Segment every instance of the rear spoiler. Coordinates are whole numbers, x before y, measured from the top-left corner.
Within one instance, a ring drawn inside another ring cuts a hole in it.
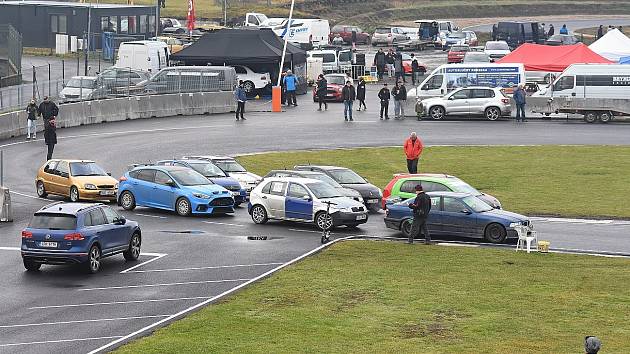
[[[138,167],[153,166],[155,165],[152,163],[134,163],[136,164],[131,164],[127,166],[127,171],[130,171]]]

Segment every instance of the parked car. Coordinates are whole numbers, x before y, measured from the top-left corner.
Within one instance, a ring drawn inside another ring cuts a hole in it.
[[[368,218],[367,210],[363,204],[340,194],[338,190],[326,183],[313,179],[286,177],[266,179],[252,191],[248,208],[249,213],[256,224],[264,224],[270,219],[311,222],[321,229],[329,229],[336,226],[342,226],[355,227],[366,222]],[[330,206],[329,215],[326,214],[327,205],[323,202],[331,202],[335,204]]]
[[[518,238],[515,226],[525,226],[532,229],[532,223],[526,216],[498,209],[494,209],[482,200],[468,193],[440,192],[430,192],[432,206],[427,221],[427,226],[431,236],[451,236],[481,238],[492,243],[503,243],[507,238]],[[410,235],[413,216],[409,204],[414,201],[414,197],[401,202],[388,206],[384,220],[385,225],[389,228],[401,231],[406,238]]]
[[[407,35],[403,31],[398,28],[392,27],[377,27],[374,32],[372,36],[371,42],[372,46],[382,45],[391,46],[399,42],[405,41],[409,39]]]
[[[89,99],[92,97],[92,93],[97,87],[97,77],[93,76],[74,76],[67,82],[62,90],[59,95],[59,99],[63,102],[74,102]]]
[[[369,44],[370,40],[370,35],[358,27],[350,25],[335,25],[331,30],[329,37],[331,44],[333,40],[337,35],[342,39],[344,43],[348,44],[352,44],[352,32],[355,31],[357,39],[357,44]]]
[[[546,36],[541,24],[537,22],[498,22],[495,35],[497,40],[506,41],[511,49],[513,49],[524,43],[534,43],[543,44]]]
[[[232,157],[224,156],[202,155],[194,155],[190,156],[185,156],[184,159],[206,160],[211,162],[220,168],[230,176],[238,180],[242,187],[246,189],[248,196],[251,191],[262,179],[262,177],[248,171]]]
[[[475,87],[458,88],[445,96],[425,99],[420,102],[419,112],[423,116],[427,116],[435,120],[439,120],[444,118],[449,115],[480,115],[492,121],[497,120],[503,116],[509,116],[511,113],[511,107],[510,100],[504,93],[501,88]]]
[[[116,196],[118,185],[118,181],[107,173],[93,161],[87,160],[67,160],[53,159],[46,162],[38,171],[35,182],[37,195],[41,198],[45,198],[49,195],[56,195],[69,198],[73,203],[82,200],[107,201],[116,201]]]
[[[576,44],[580,42],[574,35],[568,34],[569,35],[561,34],[554,34],[545,41],[546,46],[547,45],[557,46],[564,45],[572,45]]]
[[[485,43],[484,52],[492,59],[496,60],[501,58],[505,56],[511,52],[508,45],[506,41],[489,41]]]
[[[126,219],[111,208],[102,204],[89,204],[56,202],[43,207],[35,213],[28,226],[22,231],[21,254],[24,266],[29,271],[38,271],[42,264],[58,265],[63,264],[79,264],[89,273],[95,273],[99,271],[102,258],[122,253],[125,259],[129,261],[136,261],[140,255],[141,243],[141,229],[137,223]]]
[[[354,189],[360,193],[364,201],[364,203],[371,212],[378,212],[380,209],[380,205],[382,197],[382,191],[377,187],[371,184],[364,178],[352,170],[347,168],[334,166],[312,165],[296,165],[293,169],[303,171],[311,171],[323,173],[329,176],[344,187]]]
[[[324,76],[327,81],[327,86],[326,101],[343,102],[342,95],[342,90],[346,80],[346,74],[328,74]],[[318,102],[317,92],[317,88],[313,86],[313,92],[312,90],[313,98],[313,102]]]
[[[127,68],[119,68],[111,67],[101,72],[97,77],[97,87],[91,95],[94,98],[101,98],[111,96],[126,96],[132,93],[141,92],[141,88],[137,85],[147,80],[151,77],[150,73],[144,71]]]
[[[411,65],[412,61],[412,57],[407,53],[401,53],[403,61],[403,68],[406,76],[407,75],[411,75],[412,71],[412,67]],[[419,75],[423,75],[426,73],[427,69],[427,65],[418,60],[419,71]],[[416,59],[420,59],[418,58],[416,57]]]
[[[478,40],[475,32],[471,31],[461,31],[459,32],[453,32],[447,35],[444,42],[444,48],[447,48],[453,45],[460,45],[465,44],[471,46],[478,46]]]
[[[452,63],[459,63],[463,62],[464,55],[468,52],[472,50],[470,48],[468,45],[458,45],[460,44],[451,46],[449,52],[448,50],[447,59],[447,63],[451,64]]]
[[[353,199],[363,204],[363,199],[360,193],[356,190],[344,187],[337,182],[329,176],[325,174],[318,172],[308,171],[286,170],[271,170],[268,174],[263,177],[263,179],[274,177],[285,177],[308,178],[317,180],[321,181],[330,185],[334,188],[342,195]]]
[[[233,91],[237,84],[237,75],[234,68],[227,66],[176,66],[163,69],[146,81],[140,83],[137,85],[143,89],[145,93],[152,94],[182,93],[191,92],[204,92]]]
[[[178,38],[171,37],[167,36],[160,36],[158,37],[154,37],[150,39],[153,40],[157,40],[162,42],[166,44],[171,54],[174,54],[182,50],[187,46],[183,41]]]
[[[234,205],[238,206],[248,200],[246,189],[241,185],[239,181],[234,178],[229,176],[227,173],[211,162],[206,160],[190,160],[166,160],[158,161],[155,165],[162,166],[177,166],[189,168],[201,174],[211,182],[220,186],[230,191],[234,200]]]
[[[172,18],[161,18],[161,23],[163,28],[170,28],[168,27],[177,28],[183,28],[183,27],[179,20]]]
[[[266,88],[271,84],[271,77],[269,73],[259,73],[255,72],[247,66],[238,65],[234,65],[234,70],[235,69],[238,81],[244,81],[244,89],[247,95],[256,95],[256,93]]]
[[[138,206],[143,206],[173,211],[182,216],[189,216],[193,214],[217,214],[234,213],[234,200],[230,192],[219,185],[209,182],[207,178],[190,168],[175,166],[142,166],[125,173],[120,179],[118,202],[125,210],[133,210]]]
[[[383,191],[383,209],[386,209],[387,205],[399,202],[409,198],[415,197],[415,187],[419,184],[421,184],[425,192],[436,192],[447,191],[452,192],[467,193],[481,199],[493,207],[499,209],[502,207],[498,199],[488,194],[479,191],[467,183],[457,177],[445,174],[439,174],[424,173],[420,174],[395,174],[393,179],[387,184]]]
[[[462,62],[467,64],[470,63],[489,63],[494,61],[485,53],[480,51],[470,51],[465,53],[464,57]]]

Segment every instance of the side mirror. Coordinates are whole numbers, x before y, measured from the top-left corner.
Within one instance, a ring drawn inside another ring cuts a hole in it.
[[[456,98],[453,96],[451,96],[447,99],[449,100],[453,100]]]
[[[119,217],[114,219],[114,224],[119,225],[125,225],[126,223],[126,218],[122,216]]]
[[[168,180],[165,184],[165,185],[175,188],[177,187],[177,184],[172,180]]]
[[[306,195],[304,195],[303,197],[302,195],[302,200],[308,201],[312,201],[311,200],[310,196]]]
[[[469,215],[473,213],[467,209],[463,209],[459,212],[467,215]]]
[[[112,176],[112,173],[110,172],[105,173],[109,176]]]

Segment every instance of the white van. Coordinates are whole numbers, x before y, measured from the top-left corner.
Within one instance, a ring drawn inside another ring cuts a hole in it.
[[[265,14],[259,13],[247,13],[245,17],[245,20],[243,24],[246,27],[257,27],[266,25],[269,20],[269,19]]]
[[[330,49],[323,50],[313,50],[307,52],[307,58],[322,58],[322,68],[324,73],[338,72],[343,71],[351,70],[352,66],[352,54],[351,50],[342,50],[338,51]]]
[[[115,67],[120,68],[129,68],[152,73],[155,73],[164,68],[168,67],[168,62],[170,54],[166,43],[159,41],[151,41],[146,40],[142,41],[134,41],[121,43],[119,48]]]
[[[610,64],[572,64],[559,75],[552,85],[537,92],[532,95],[534,97],[565,97],[590,98],[627,99],[630,95],[630,65]]]
[[[421,99],[425,98],[442,96],[455,89],[461,87],[473,86],[494,87],[501,87],[506,89],[506,93],[511,93],[518,84],[525,82],[525,73],[523,64],[505,64],[483,63],[476,63],[474,64],[445,64],[440,66],[431,73],[426,78],[419,86],[416,91],[416,97]]]
[[[280,37],[283,39],[287,36],[289,42],[310,46],[310,47],[328,43],[328,39],[330,32],[330,26],[328,20],[316,19],[292,19],[291,24],[287,30],[287,24],[288,20],[283,21],[283,23],[277,26],[273,27],[273,31]]]

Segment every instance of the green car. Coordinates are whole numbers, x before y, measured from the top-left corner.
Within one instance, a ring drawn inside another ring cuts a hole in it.
[[[501,209],[501,203],[493,196],[480,192],[476,189],[460,179],[454,176],[443,174],[396,174],[383,190],[382,206],[384,210],[387,203],[396,202],[414,197],[416,185],[421,184],[425,192],[429,192],[446,191],[468,193],[473,195],[484,201],[494,208]]]

